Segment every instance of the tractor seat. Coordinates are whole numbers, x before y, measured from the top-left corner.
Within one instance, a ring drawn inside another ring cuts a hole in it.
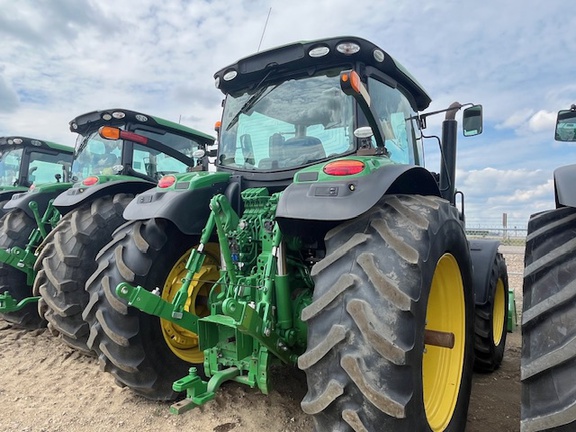
[[[321,140],[315,137],[305,136],[301,137],[297,137],[288,139],[283,143],[284,153],[286,157],[296,157],[304,155],[313,155],[315,159],[321,159],[326,157],[326,154],[322,144]]]

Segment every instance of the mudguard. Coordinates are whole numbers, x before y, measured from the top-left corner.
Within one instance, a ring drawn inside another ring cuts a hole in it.
[[[0,217],[2,217],[6,212],[3,208],[7,201],[11,200],[11,199],[15,194],[25,192],[27,191],[27,188],[9,188],[11,189],[1,190],[0,188]]]
[[[29,188],[9,188],[11,189],[4,190],[0,190],[0,201],[6,201],[11,199],[14,194],[20,193],[27,192]]]
[[[209,204],[212,197],[217,194],[225,193],[230,181],[230,174],[224,173],[217,173],[199,172],[174,175],[177,179],[172,186],[165,188],[156,187],[140,194],[127,206],[123,214],[125,220],[145,220],[157,218],[168,220],[175,224],[180,231],[189,235],[200,234],[204,228],[210,212]]]
[[[81,183],[76,184],[65,192],[57,196],[54,201],[54,205],[60,212],[63,215],[76,208],[83,203],[91,201],[104,196],[111,196],[120,193],[131,193],[136,195],[154,187],[157,184],[144,180],[131,178],[129,179],[122,179],[107,181],[90,186],[85,186]]]
[[[73,185],[70,183],[57,183],[55,184],[49,184],[45,187],[39,186],[29,191],[14,194],[10,200],[4,205],[4,211],[8,211],[16,208],[20,209],[33,219],[34,219],[34,215],[29,205],[31,202],[35,202],[38,207],[38,211],[41,216],[44,214],[47,208],[49,201],[54,199],[65,190],[69,189]]]
[[[276,214],[281,224],[289,223],[288,219],[315,221],[342,221],[352,219],[371,209],[385,194],[416,194],[441,196],[437,184],[431,173],[422,167],[411,165],[383,164],[365,175],[357,176],[322,176],[319,171],[303,170],[295,174],[295,182],[288,186],[280,198]]]
[[[576,164],[573,164],[557,168],[554,172],[554,184],[555,194],[556,208],[565,207],[572,207],[576,208],[576,190],[574,186],[576,183]]]
[[[475,296],[475,305],[484,305],[488,300],[488,290],[489,280],[491,276],[491,271],[500,243],[498,240],[469,240],[470,253],[473,267],[473,285]]]

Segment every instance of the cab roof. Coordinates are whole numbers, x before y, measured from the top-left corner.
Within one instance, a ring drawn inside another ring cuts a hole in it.
[[[33,147],[54,150],[64,153],[72,155],[74,150],[71,146],[68,146],[45,140],[42,140],[20,136],[7,136],[5,137],[0,137],[0,147],[8,146],[15,147],[21,146],[26,147]]]
[[[112,108],[112,109],[93,111],[78,116],[69,122],[70,130],[77,133],[83,133],[96,126],[103,125],[131,123],[141,124],[155,127],[160,129],[169,130],[184,135],[188,135],[196,140],[209,144],[213,143],[215,138],[202,132],[177,123],[154,116],[121,108]]]
[[[266,80],[274,69],[274,77],[280,76],[284,77],[304,72],[312,73],[316,70],[325,69],[340,65],[358,63],[376,68],[390,77],[411,93],[416,103],[416,108],[421,111],[427,108],[432,99],[418,82],[397,60],[373,43],[362,38],[351,36],[337,37],[292,43],[268,50],[243,58],[232,64],[223,68],[214,74],[216,85],[224,94],[245,90]],[[360,47],[356,53],[343,53],[341,47],[346,43],[351,43]]]

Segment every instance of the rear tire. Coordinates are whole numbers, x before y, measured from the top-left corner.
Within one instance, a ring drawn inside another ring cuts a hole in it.
[[[87,346],[89,327],[82,318],[82,312],[88,302],[88,295],[85,290],[85,283],[97,267],[95,260],[97,254],[110,240],[115,229],[125,222],[122,216],[124,210],[134,197],[130,194],[118,194],[114,196],[103,197],[82,205],[64,216],[47,237],[35,264],[37,275],[34,282],[34,293],[41,296],[38,306],[39,312],[48,322],[48,326],[53,334],[59,334],[67,345],[89,355],[95,355]]]
[[[576,208],[560,208],[532,215],[529,221],[526,247],[523,294],[521,379],[522,383],[521,432],[528,432],[552,429],[556,431],[574,431],[576,427],[576,330]]]
[[[471,386],[473,359],[473,301],[470,258],[467,241],[455,208],[438,197],[386,196],[379,207],[330,231],[326,237],[326,257],[313,267],[312,273],[315,283],[313,303],[302,312],[302,319],[308,323],[308,349],[299,359],[299,367],[307,373],[308,391],[302,403],[303,411],[314,416],[315,431],[383,430],[390,431],[461,431],[465,429]],[[455,333],[454,349],[428,345],[424,341],[425,329]]]
[[[503,256],[498,252],[492,265],[488,289],[488,299],[484,305],[476,305],[475,312],[475,370],[479,372],[491,372],[499,368],[503,359],[507,335],[508,295],[509,290],[507,269]]]
[[[4,216],[4,215],[8,212],[3,209],[4,205],[8,203],[10,201],[8,200],[0,200],[0,218]]]
[[[180,335],[172,333],[167,337],[163,330],[165,322],[157,317],[127,306],[125,301],[118,298],[115,292],[116,286],[124,281],[152,290],[157,287],[162,290],[166,283],[177,263],[181,266],[184,257],[197,239],[183,234],[170,221],[159,220],[135,221],[124,226],[115,233],[113,241],[104,248],[97,258],[98,268],[87,283],[87,290],[90,296],[90,301],[83,314],[90,327],[89,347],[97,352],[103,369],[112,374],[120,385],[127,386],[143,397],[154,400],[174,400],[178,394],[171,389],[173,382],[187,375],[191,364],[176,355],[171,348],[178,346]],[[200,356],[195,366],[202,372],[203,357],[196,344],[196,354]]]
[[[36,227],[36,222],[21,209],[13,209],[4,215],[0,220],[0,249],[6,250],[13,247],[25,248],[28,242],[29,236]],[[12,297],[17,301],[27,298],[32,296],[32,287],[27,284],[27,278],[25,273],[7,264],[0,263],[0,293],[9,292]],[[19,327],[27,329],[35,329],[46,326],[46,323],[37,312],[37,303],[30,303],[18,311],[2,314],[0,316],[5,320]]]

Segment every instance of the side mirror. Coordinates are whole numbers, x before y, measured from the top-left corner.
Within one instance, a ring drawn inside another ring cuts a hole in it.
[[[576,142],[576,106],[574,109],[566,110],[562,110],[558,112],[555,131],[555,141],[572,142]]]
[[[481,134],[483,129],[483,124],[482,105],[475,105],[467,108],[463,111],[463,132],[464,136],[473,136]]]

